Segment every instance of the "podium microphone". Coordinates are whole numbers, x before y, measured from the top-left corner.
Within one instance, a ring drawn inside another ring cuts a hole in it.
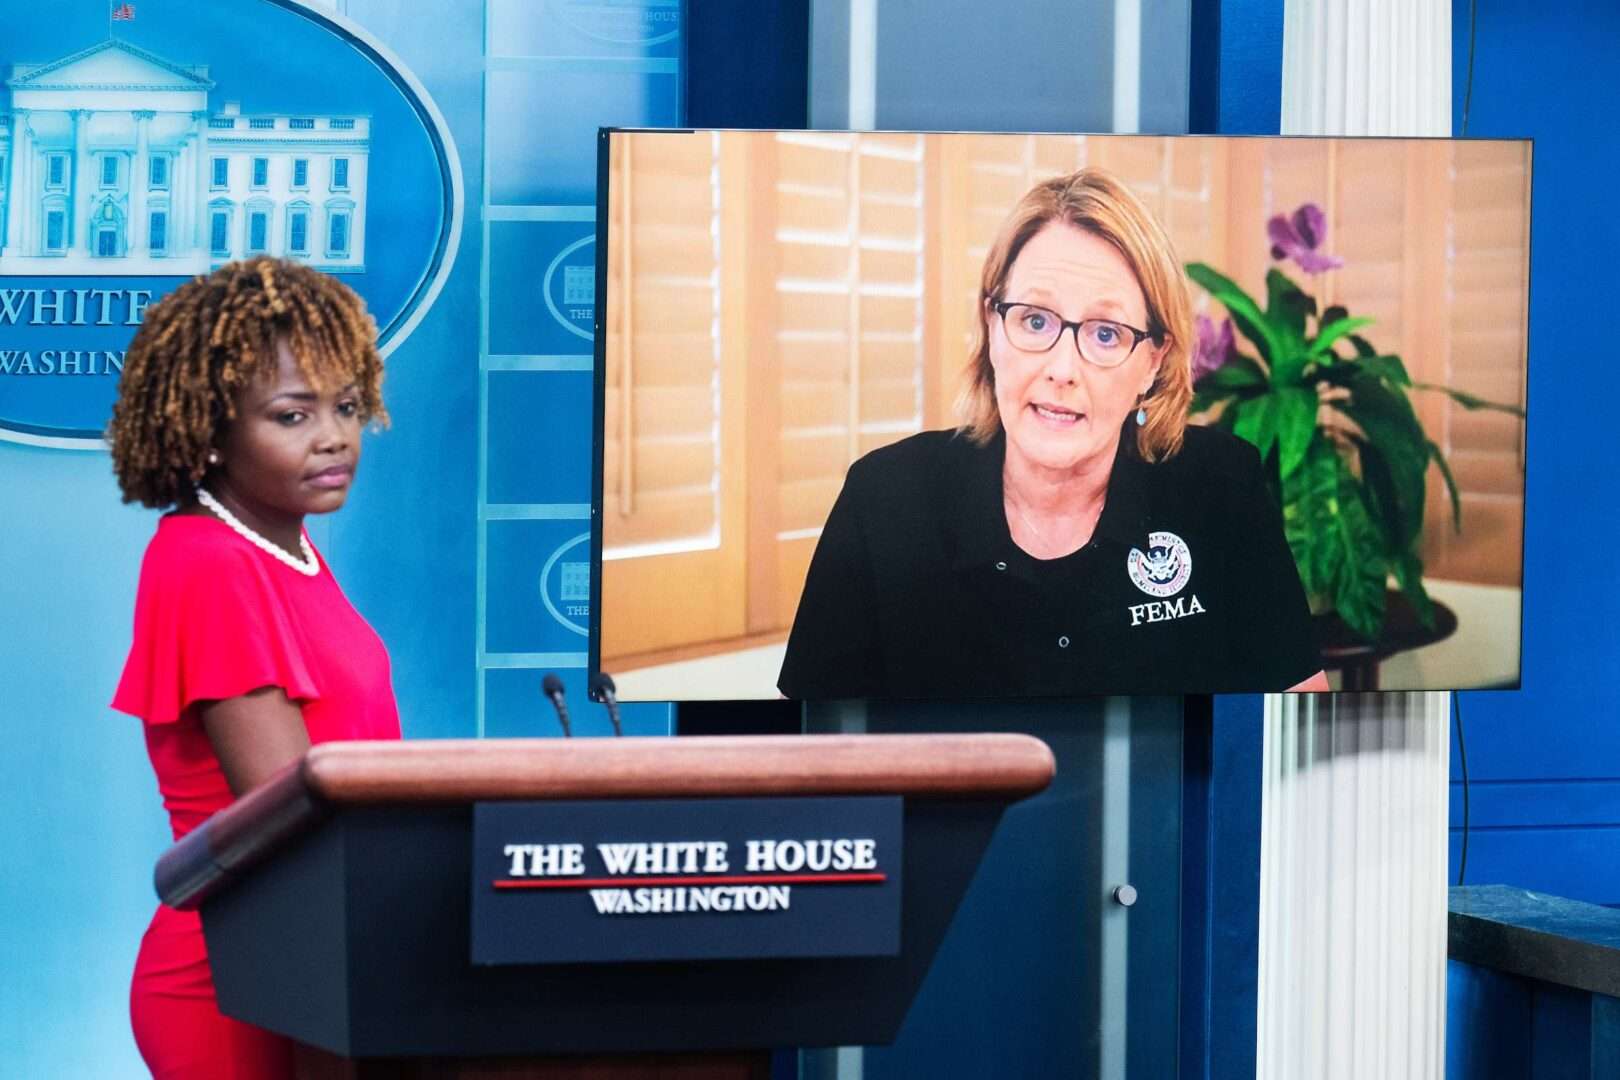
[[[571,736],[571,729],[568,711],[564,694],[564,686],[562,681],[555,673],[547,673],[544,677],[542,683],[543,694],[550,700],[555,710],[565,738]]]
[[[590,679],[590,696],[603,703],[607,710],[616,737],[623,735],[614,679],[605,672],[598,672]]]

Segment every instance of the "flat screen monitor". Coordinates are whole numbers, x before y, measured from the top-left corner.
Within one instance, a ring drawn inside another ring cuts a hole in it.
[[[591,667],[614,675],[623,700],[1068,697],[1107,694],[1512,687],[1519,685],[1531,143],[1527,141],[802,131],[603,131],[596,244],[596,420]]]

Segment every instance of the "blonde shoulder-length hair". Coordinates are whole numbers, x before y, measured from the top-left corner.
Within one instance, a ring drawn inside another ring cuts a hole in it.
[[[1186,277],[1166,231],[1145,205],[1121,182],[1100,168],[1087,168],[1039,183],[1022,197],[1002,226],[985,259],[981,277],[973,348],[955,405],[960,430],[979,445],[989,442],[1003,428],[995,396],[994,371],[990,360],[988,302],[1000,299],[1012,266],[1025,244],[1049,223],[1060,222],[1084,229],[1111,243],[1129,263],[1146,300],[1151,344],[1166,348],[1154,381],[1141,403],[1148,420],[1137,428],[1137,447],[1144,460],[1157,462],[1175,455],[1181,448],[1191,396],[1191,345],[1195,334]]]

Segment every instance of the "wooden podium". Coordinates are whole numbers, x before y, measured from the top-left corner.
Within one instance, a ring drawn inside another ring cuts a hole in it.
[[[200,909],[222,1011],[304,1043],[300,1074],[313,1077],[767,1077],[772,1048],[891,1043],[1007,804],[1045,789],[1055,770],[1050,749],[1029,735],[858,735],[323,743],[271,781],[213,817],[166,852],[155,870],[159,896],[173,907]],[[469,961],[473,808],[479,802],[771,798],[894,795],[902,799],[900,950],[893,956],[480,966]]]

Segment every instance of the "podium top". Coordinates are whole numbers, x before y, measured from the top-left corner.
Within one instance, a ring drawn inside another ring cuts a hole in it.
[[[408,742],[336,742],[311,748],[297,768],[309,791],[333,803],[450,802],[490,800],[897,794],[921,797],[1018,798],[1044,789],[1053,777],[1054,762],[1050,749],[1036,738],[1009,734],[935,735],[722,736],[677,738],[444,740]]]
[[[273,778],[209,819],[167,851],[156,866],[155,883],[160,898],[172,907],[189,908],[339,807],[360,805],[465,803],[509,800],[898,795],[917,799],[1014,801],[1045,789],[1055,773],[1052,751],[1039,739],[1017,734],[913,735],[719,736],[715,737],[376,741],[331,742],[315,746]]]

